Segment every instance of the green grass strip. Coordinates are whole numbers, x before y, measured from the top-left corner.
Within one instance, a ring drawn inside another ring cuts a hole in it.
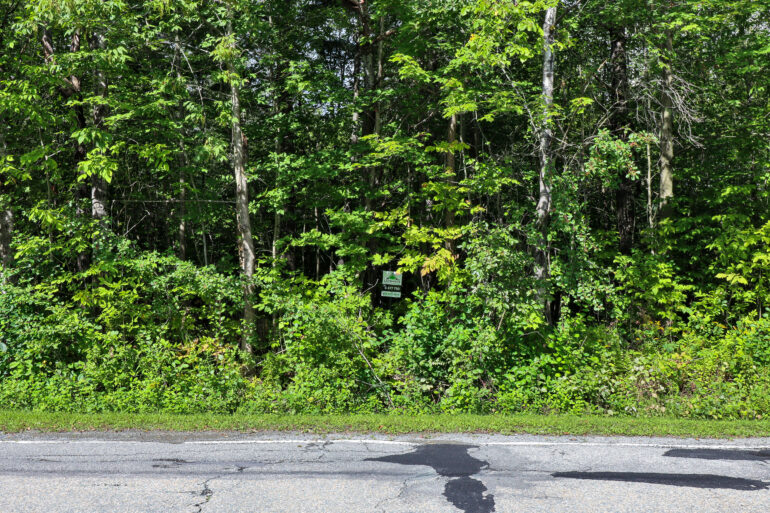
[[[13,411],[0,410],[0,432],[11,433],[32,430],[42,432],[119,430],[218,431],[255,432],[264,431],[295,431],[321,434],[334,432],[399,434],[416,433],[476,433],[566,435],[599,435],[666,436],[709,438],[770,437],[770,421],[758,421],[738,420],[732,421],[655,418],[603,417],[598,416],[474,415],[459,414],[429,415],[249,415],[242,414],[226,415],[203,414],[183,415],[163,413],[145,414],[111,413],[90,414]]]

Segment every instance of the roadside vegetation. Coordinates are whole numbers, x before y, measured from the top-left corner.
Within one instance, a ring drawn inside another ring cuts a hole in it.
[[[108,436],[127,431],[149,433],[153,431],[194,433],[233,436],[244,434],[288,432],[300,434],[355,436],[370,433],[389,435],[418,435],[426,437],[443,433],[492,434],[512,435],[517,434],[589,436],[627,436],[705,438],[746,438],[770,436],[770,421],[730,420],[726,421],[662,418],[639,418],[596,416],[542,415],[484,415],[462,414],[418,415],[370,414],[292,414],[288,415],[266,414],[179,414],[157,413],[150,414],[122,413],[85,414],[79,413],[9,411],[0,410],[0,432],[6,434],[32,434],[65,432]]]
[[[0,430],[121,427],[244,429],[379,429],[395,432],[442,430],[731,435],[766,433],[770,409],[770,36],[768,1],[388,0],[61,0],[0,0],[0,408]],[[402,285],[383,288],[385,271],[398,271]],[[740,419],[728,424],[674,422],[678,419]]]

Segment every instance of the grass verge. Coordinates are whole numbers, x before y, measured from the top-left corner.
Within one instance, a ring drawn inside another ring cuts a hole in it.
[[[0,431],[10,433],[32,430],[46,432],[111,430],[226,431],[252,432],[259,431],[295,431],[321,434],[336,432],[380,433],[389,434],[424,433],[476,433],[566,435],[599,435],[666,436],[707,438],[770,437],[770,421],[730,420],[700,420],[665,418],[640,418],[585,416],[485,415],[352,415],[225,415],[204,414],[182,415],[162,413],[150,414],[107,413],[93,414],[35,412],[0,410]]]

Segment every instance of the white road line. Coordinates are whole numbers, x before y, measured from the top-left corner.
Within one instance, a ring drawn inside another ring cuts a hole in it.
[[[169,442],[149,440],[145,441],[109,440],[0,440],[0,444],[35,445],[78,444],[140,444],[151,443],[173,445],[266,445],[289,444],[305,445],[316,444],[370,444],[408,446],[416,446],[425,444],[448,443],[459,443],[444,440],[436,439],[423,442],[361,439],[345,439],[331,440],[317,439],[313,440],[301,439],[291,440],[197,440],[178,442]],[[675,449],[706,449],[729,450],[770,450],[768,446],[735,445],[729,444],[688,444],[666,443],[598,442],[520,441],[475,443],[471,441],[465,441],[460,443],[480,447],[582,447],[605,447]]]
[[[151,443],[173,445],[252,445],[262,444],[266,445],[275,444],[331,444],[335,443],[364,444],[406,445],[411,446],[420,444],[418,442],[375,440],[328,440],[319,439],[315,440],[207,440],[200,440],[177,442],[169,442],[158,440],[133,441],[127,440],[0,440],[0,444],[40,445],[51,444],[138,444]]]

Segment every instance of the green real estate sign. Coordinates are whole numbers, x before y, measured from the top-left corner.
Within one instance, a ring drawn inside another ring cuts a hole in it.
[[[383,271],[383,284],[382,297],[397,298],[401,298],[401,290],[403,275],[394,271]]]

